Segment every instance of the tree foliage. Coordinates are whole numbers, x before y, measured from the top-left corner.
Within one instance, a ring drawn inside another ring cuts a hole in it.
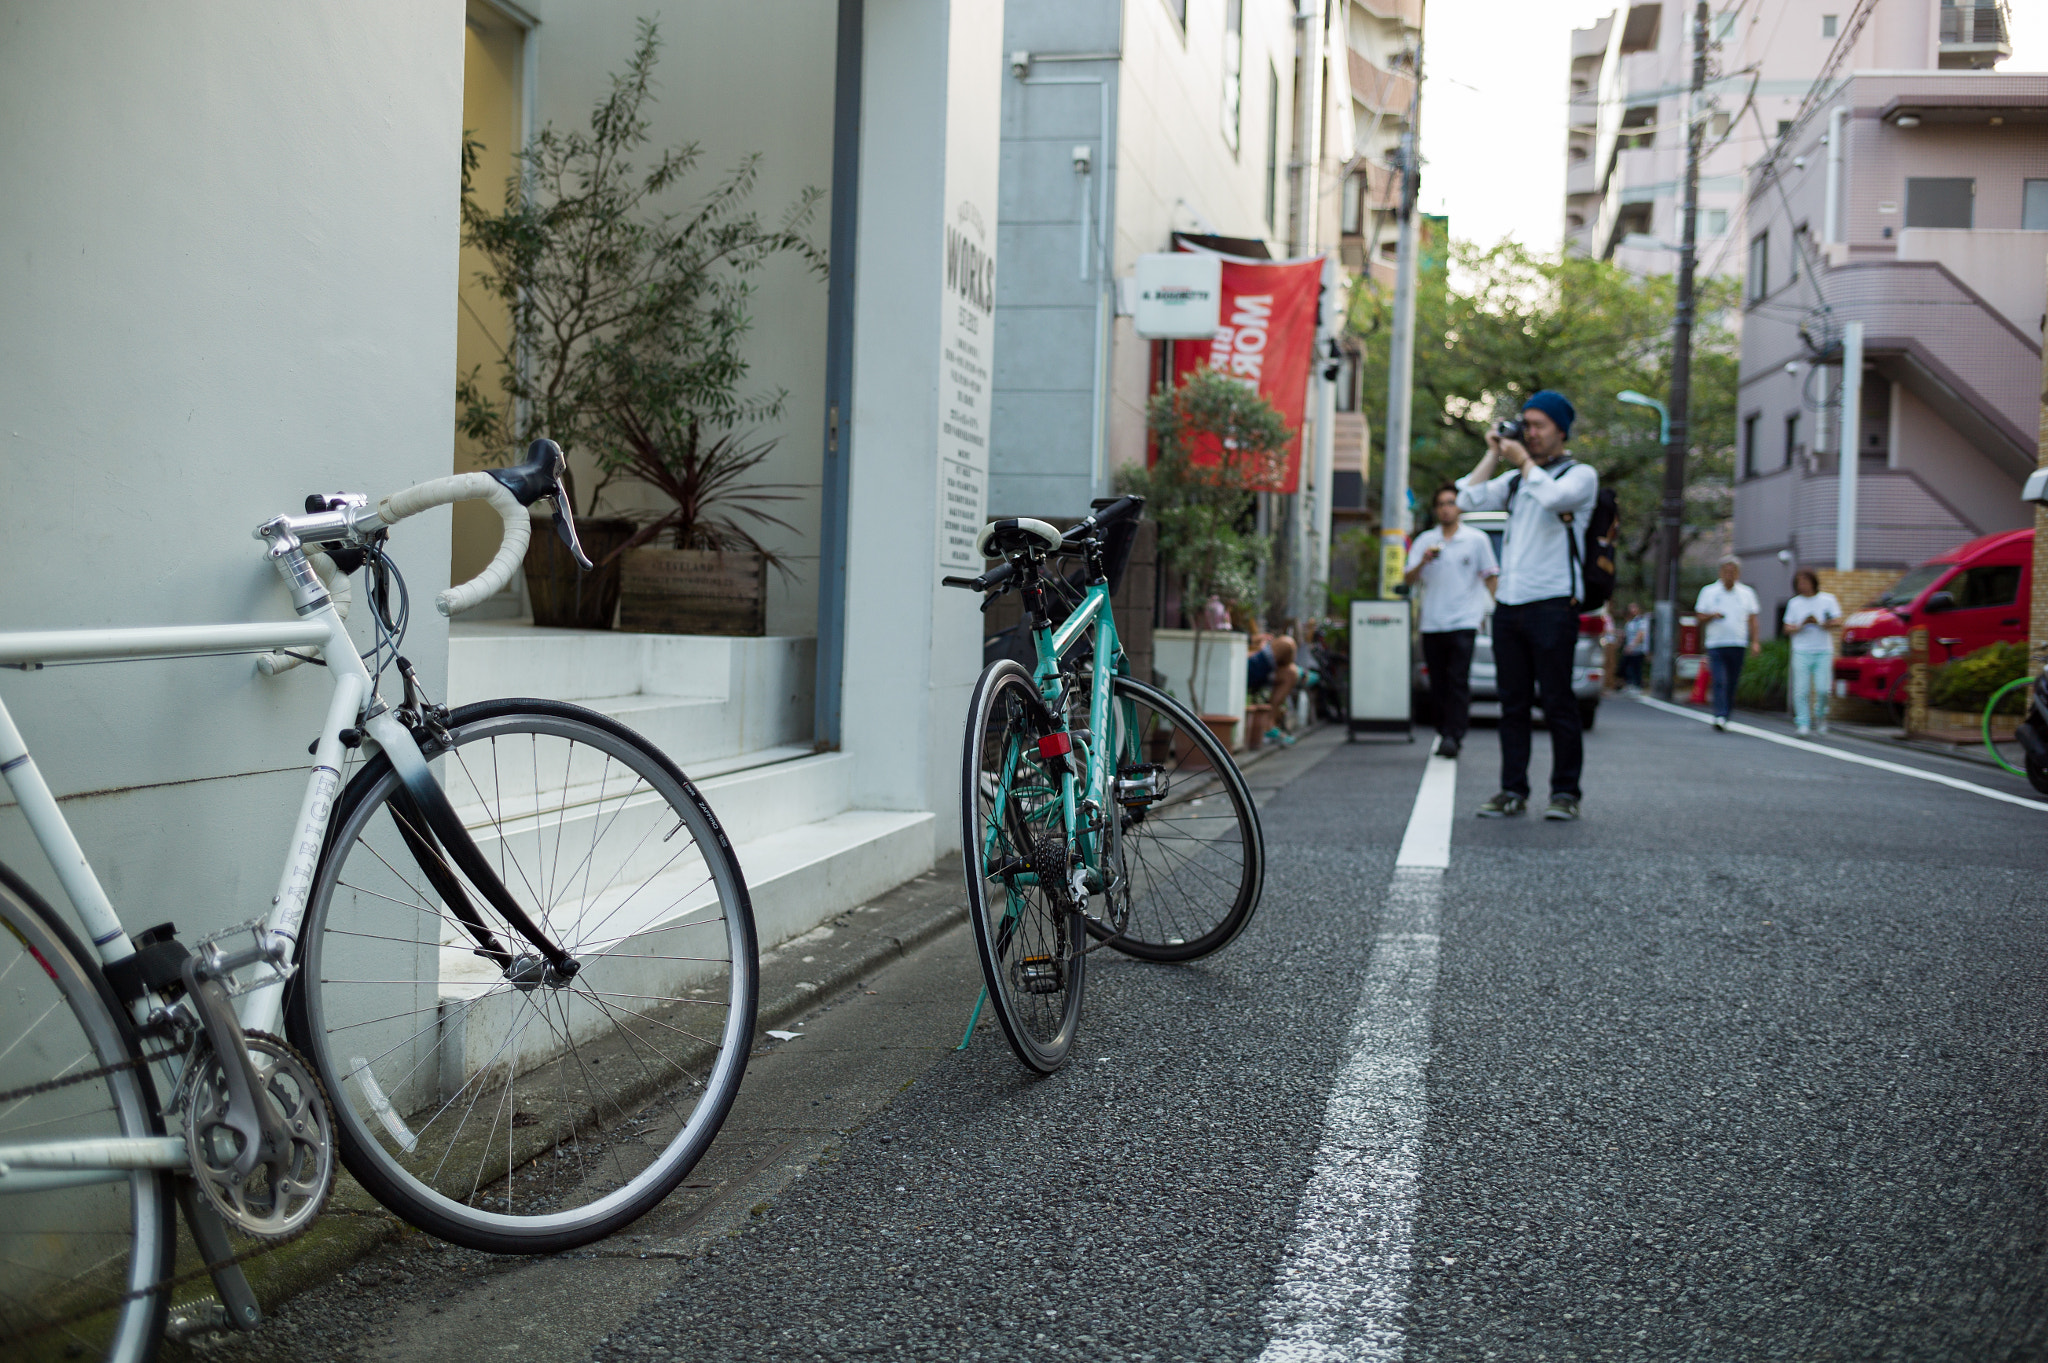
[[[1188,692],[1197,708],[1202,604],[1212,595],[1240,603],[1256,595],[1258,570],[1270,556],[1271,542],[1253,529],[1254,489],[1272,484],[1279,475],[1281,456],[1294,435],[1281,414],[1256,388],[1204,365],[1189,372],[1181,386],[1155,393],[1147,404],[1148,427],[1158,444],[1159,458],[1150,468],[1128,466],[1118,471],[1118,490],[1147,497],[1146,514],[1158,523],[1160,557],[1183,582],[1183,599],[1194,624],[1195,674]]]
[[[767,451],[736,436],[737,428],[779,416],[785,392],[746,392],[749,276],[778,253],[797,254],[822,276],[826,255],[804,235],[822,191],[807,188],[772,227],[748,208],[761,158],[745,156],[687,210],[663,207],[702,158],[695,142],[659,150],[643,167],[660,41],[656,25],[643,18],[631,58],[593,109],[587,130],[545,128],[519,153],[499,209],[486,207],[473,184],[477,147],[466,142],[461,216],[464,240],[490,262],[478,281],[506,305],[513,336],[491,383],[479,368],[457,378],[458,428],[500,463],[542,434],[595,461],[600,476],[585,501],[585,514],[594,513],[607,485],[619,475],[652,486],[676,504],[634,540],[669,530],[680,547],[761,548],[743,522],[783,525],[762,504],[788,499],[788,487],[745,480]]]
[[[1624,536],[1617,596],[1649,600],[1664,462],[1655,412],[1618,402],[1617,394],[1630,389],[1664,400],[1669,390],[1675,279],[1636,277],[1607,261],[1539,254],[1510,241],[1488,249],[1457,241],[1445,268],[1422,273],[1417,293],[1410,485],[1422,501],[1433,487],[1468,474],[1484,452],[1484,432],[1496,420],[1514,413],[1531,393],[1548,387],[1566,394],[1578,411],[1568,444],[1573,457],[1591,464],[1618,496]],[[1693,345],[1691,417],[1684,530],[1687,544],[1715,531],[1728,518],[1734,458],[1738,338],[1727,324],[1738,298],[1732,280],[1701,280]],[[1384,431],[1392,293],[1361,283],[1351,299],[1350,328],[1367,340],[1363,399],[1375,431]]]

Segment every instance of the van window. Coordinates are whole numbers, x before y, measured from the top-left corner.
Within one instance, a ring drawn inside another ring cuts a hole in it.
[[[2022,566],[2011,564],[1973,567],[1957,575],[1947,586],[1959,609],[2006,606],[2016,601]]]
[[[1950,564],[1930,564],[1917,567],[1909,571],[1879,598],[1876,604],[1882,607],[1901,607],[1910,605],[1922,592],[1949,570]]]

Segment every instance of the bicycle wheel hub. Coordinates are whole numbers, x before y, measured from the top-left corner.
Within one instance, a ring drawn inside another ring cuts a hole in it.
[[[1062,962],[1051,956],[1027,956],[1019,961],[1017,968],[1019,982],[1025,993],[1043,995],[1058,993],[1065,985],[1065,974]]]

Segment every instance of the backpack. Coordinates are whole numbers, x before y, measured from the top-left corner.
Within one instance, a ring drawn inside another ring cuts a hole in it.
[[[1611,600],[1616,580],[1616,556],[1620,532],[1618,502],[1613,489],[1603,486],[1598,491],[1584,531],[1578,539],[1572,535],[1574,512],[1558,513],[1565,525],[1575,603],[1584,614],[1598,611]],[[1507,505],[1510,511],[1522,478],[1518,471],[1510,481]],[[1555,477],[1577,461],[1563,460],[1548,469]]]

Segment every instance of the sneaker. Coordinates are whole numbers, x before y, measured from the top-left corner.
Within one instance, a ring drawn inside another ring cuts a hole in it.
[[[1293,745],[1297,740],[1276,726],[1269,729],[1266,733],[1265,738],[1270,741],[1284,747]]]
[[[1821,721],[1815,727],[1815,732],[1819,734],[1826,734],[1830,731],[1825,721]]]
[[[1813,731],[1809,726],[1803,725],[1797,725],[1795,728],[1795,734],[1802,736],[1810,735]]]
[[[1543,817],[1550,821],[1575,821],[1580,818],[1579,801],[1573,797],[1562,795],[1555,795],[1550,800]]]
[[[1718,732],[1726,732],[1728,720],[1717,716],[1713,719],[1712,724],[1713,728]]]
[[[1455,759],[1460,753],[1460,744],[1456,739],[1445,737],[1440,737],[1435,749],[1435,755],[1447,758]]]
[[[1526,811],[1526,798],[1508,791],[1504,791],[1497,794],[1479,808],[1477,815],[1483,818],[1503,818],[1521,815]]]

